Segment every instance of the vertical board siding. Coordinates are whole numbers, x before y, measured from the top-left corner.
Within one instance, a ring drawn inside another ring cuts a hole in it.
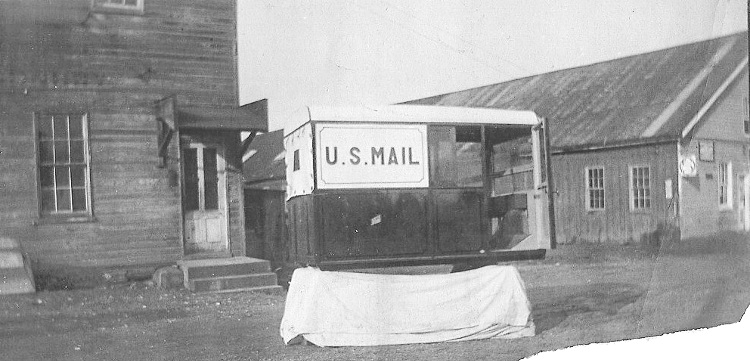
[[[670,177],[676,186],[677,178],[677,159],[676,144],[653,145],[578,153],[554,154],[552,160],[555,188],[558,193],[555,210],[558,242],[565,243],[580,241],[620,243],[637,242],[657,230],[658,226],[672,225],[677,221],[674,212],[675,204],[666,199],[664,181]],[[647,211],[631,211],[629,201],[629,166],[651,166],[651,209]],[[605,174],[605,211],[587,211],[585,203],[585,167],[603,167]]]

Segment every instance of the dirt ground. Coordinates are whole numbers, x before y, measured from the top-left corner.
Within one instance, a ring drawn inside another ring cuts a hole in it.
[[[279,326],[283,313],[285,296],[253,293],[193,294],[186,291],[168,291],[157,289],[147,283],[118,284],[84,290],[38,292],[34,295],[4,296],[0,300],[0,358],[10,360],[360,360],[516,360],[547,350],[553,350],[573,345],[642,337],[680,330],[714,326],[738,321],[750,302],[750,241],[747,236],[728,234],[712,239],[692,240],[668,246],[655,253],[638,246],[564,245],[551,252],[544,261],[515,262],[526,284],[537,329],[537,336],[513,340],[491,340],[396,346],[321,348],[314,346],[284,346],[279,335]]]

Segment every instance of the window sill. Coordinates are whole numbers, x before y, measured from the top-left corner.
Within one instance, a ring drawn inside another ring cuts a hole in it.
[[[89,223],[93,223],[98,221],[95,217],[87,215],[83,215],[79,216],[48,216],[36,219],[32,222],[35,226],[44,225],[61,225],[68,224]]]
[[[630,213],[635,214],[649,214],[653,211],[650,209],[632,209],[631,208]]]

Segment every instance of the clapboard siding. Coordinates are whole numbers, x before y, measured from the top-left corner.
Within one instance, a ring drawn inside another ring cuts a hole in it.
[[[5,26],[0,44],[0,84],[9,87],[33,89],[63,89],[74,88],[97,89],[120,89],[131,88],[159,93],[177,93],[179,104],[187,105],[237,106],[235,78],[236,57],[235,1],[217,1],[212,3],[151,0],[146,3],[145,13],[139,16],[92,13],[81,23],[28,24]]]
[[[169,144],[167,168],[158,168],[156,123],[152,100],[139,95],[121,94],[114,96],[106,93],[74,92],[69,98],[52,91],[39,96],[6,96],[0,122],[1,135],[0,152],[0,198],[0,221],[3,225],[3,233],[20,239],[33,259],[44,262],[107,266],[153,263],[170,263],[182,257],[181,232],[181,209],[177,144]],[[93,214],[95,218],[91,222],[59,224],[47,222],[39,218],[36,194],[36,180],[35,139],[32,129],[34,111],[59,110],[64,111],[85,111],[89,116],[89,140]]]
[[[677,190],[677,143],[605,150],[594,152],[571,153],[552,155],[555,189],[558,193],[555,210],[558,241],[562,243],[578,241],[623,243],[640,241],[644,237],[657,230],[659,226],[672,225],[676,221],[675,206],[665,196],[665,180],[671,179],[673,183],[673,192]],[[651,209],[644,211],[631,211],[629,200],[629,166],[649,166],[651,171]],[[605,174],[605,211],[587,211],[585,204],[585,167],[603,167]]]

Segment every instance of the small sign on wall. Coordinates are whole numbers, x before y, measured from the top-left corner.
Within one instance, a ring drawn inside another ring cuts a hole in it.
[[[704,161],[710,162],[714,161],[714,141],[701,141],[698,143],[699,153],[699,160]]]

